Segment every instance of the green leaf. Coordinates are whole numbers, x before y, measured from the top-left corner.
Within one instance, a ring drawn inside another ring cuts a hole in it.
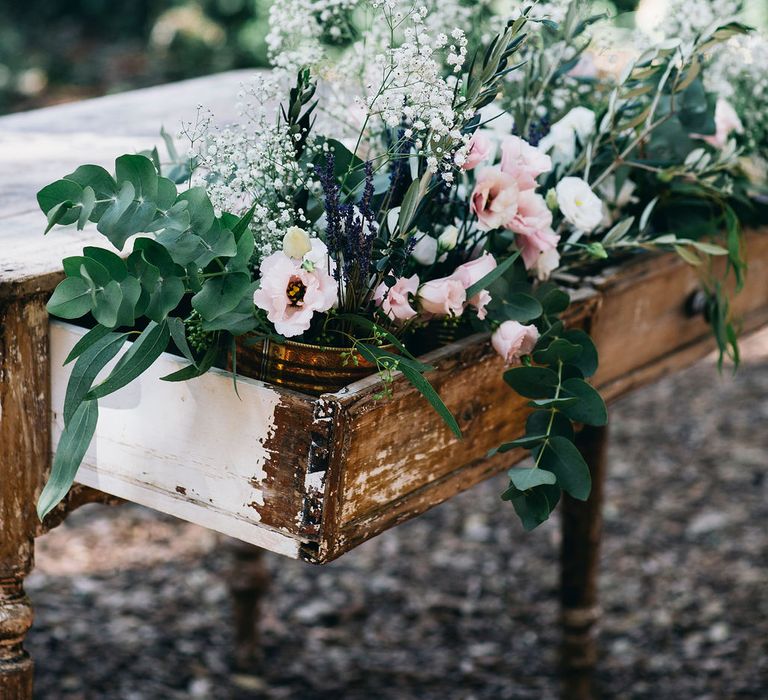
[[[127,276],[119,282],[122,295],[122,300],[118,310],[115,326],[133,326],[135,322],[136,317],[142,315],[138,313],[136,308],[142,293],[142,288],[139,280],[134,277]]]
[[[50,476],[41,494],[37,504],[38,517],[42,520],[66,495],[73,482],[78,469],[94,435],[98,417],[98,407],[95,401],[88,401],[81,404],[75,412],[71,420],[62,433],[53,462]]]
[[[243,298],[251,283],[250,277],[247,273],[237,272],[218,277],[208,279],[203,285],[202,290],[193,296],[191,302],[194,309],[198,311],[204,320],[214,320],[223,314],[233,310]]]
[[[543,485],[526,492],[522,492],[512,485],[502,496],[502,500],[510,500],[526,531],[531,531],[547,520],[559,501],[561,493],[559,487],[550,485]]]
[[[97,262],[108,271],[110,278],[119,282],[123,280],[127,275],[127,267],[125,261],[119,256],[113,252],[99,247],[88,246],[83,249],[84,256]]]
[[[102,288],[96,290],[92,310],[93,315],[97,322],[102,325],[113,329],[117,323],[118,316],[123,298],[122,288],[117,281],[112,280]]]
[[[62,264],[65,274],[69,277],[81,277],[87,282],[91,282],[98,286],[103,286],[107,284],[111,281],[111,277],[107,269],[95,259],[84,256],[71,256],[63,259]]]
[[[466,295],[468,299],[477,294],[481,291],[488,288],[493,282],[503,276],[506,271],[512,266],[519,256],[520,252],[515,252],[498,265],[482,278],[466,290]],[[538,303],[531,298],[531,300],[538,308]],[[537,316],[531,316],[528,318],[534,318]]]
[[[558,485],[575,499],[584,501],[588,499],[591,489],[591,477],[589,469],[580,452],[572,442],[560,436],[553,436],[542,449],[540,461],[540,466],[550,471],[556,475]]]
[[[207,372],[213,365],[219,353],[219,347],[214,344],[209,347],[203,357],[197,365],[191,364],[166,376],[160,377],[161,380],[170,382],[185,381],[198,377]]]
[[[409,187],[404,196],[398,217],[398,226],[400,238],[409,233],[417,211],[421,199],[420,190],[420,180],[414,180]]]
[[[91,329],[77,342],[68,355],[63,364],[65,366],[82,354],[86,350],[102,338],[110,333],[110,329],[97,325]]]
[[[171,338],[178,349],[187,360],[196,365],[194,356],[189,346],[186,335],[185,325],[182,319],[177,317],[169,317],[167,320]]]
[[[54,206],[47,214],[47,225],[43,234],[47,234],[55,225],[71,223],[71,214],[73,210],[74,203],[70,201],[65,201]]]
[[[67,179],[61,179],[50,184],[42,188],[37,194],[37,201],[42,211],[47,214],[55,207],[65,202],[78,203],[84,189],[77,183]]]
[[[557,338],[550,343],[545,349],[533,352],[533,359],[537,364],[558,366],[559,362],[567,363],[575,361],[582,354],[582,348],[578,345],[576,345],[563,338]]]
[[[525,293],[513,292],[500,299],[500,314],[507,320],[511,320],[525,323],[540,317],[543,311],[542,305],[533,297]]]
[[[86,399],[97,399],[117,391],[128,384],[141,374],[163,353],[167,346],[171,335],[166,321],[159,324],[150,323],[119,361],[111,373],[103,382],[92,389],[87,395]]]
[[[457,438],[462,439],[462,434],[459,426],[455,418],[435,390],[424,376],[416,364],[406,358],[401,357],[371,345],[361,343],[357,346],[362,356],[370,362],[376,364],[378,360],[386,359],[395,364],[397,370],[401,371],[408,381],[419,391],[442,418]]]
[[[184,266],[201,259],[201,256],[209,254],[205,245],[200,237],[186,230],[179,231],[171,228],[165,230],[157,236],[157,241],[170,255],[175,263]]]
[[[133,187],[135,194],[135,198],[154,202],[157,198],[158,190],[158,175],[154,163],[144,155],[123,155],[116,159],[115,164],[116,182],[121,186],[128,181]]]
[[[574,431],[571,421],[561,413],[557,412],[553,416],[551,411],[547,410],[539,410],[532,413],[528,418],[526,424],[526,435],[537,435],[546,434],[548,430],[550,435],[557,435],[565,438],[572,442],[574,438]]]
[[[549,398],[553,396],[559,381],[557,373],[548,368],[538,367],[528,367],[522,366],[509,369],[504,374],[504,380],[509,385],[520,395],[527,398]]]
[[[96,204],[96,196],[94,191],[90,186],[86,186],[83,190],[80,206],[80,211],[78,216],[77,225],[78,230],[83,230],[91,215]]]
[[[135,191],[133,185],[127,181],[122,184],[121,188],[102,215],[97,225],[97,230],[107,237],[114,246],[121,250],[130,236],[141,231],[142,227],[137,227],[137,223],[144,223],[133,220],[136,210],[134,206]],[[151,216],[146,224],[151,220]]]
[[[201,237],[205,235],[212,227],[215,219],[215,214],[213,206],[204,188],[200,187],[193,187],[183,192],[178,196],[177,201],[182,201],[187,202],[191,228],[193,233]]]
[[[230,258],[226,265],[227,270],[233,272],[242,270],[246,272],[249,263],[253,255],[255,244],[253,233],[247,229],[239,233],[236,246],[236,255]]]
[[[257,204],[255,202],[251,207],[231,228],[232,233],[239,242],[240,238],[248,229],[248,227],[253,218]]]
[[[590,377],[594,375],[598,367],[598,352],[592,340],[588,334],[582,330],[578,329],[570,329],[563,332],[562,337],[569,342],[581,347],[581,354],[569,361],[569,363],[577,367],[582,373],[584,377]]]
[[[544,315],[553,315],[561,313],[567,309],[570,303],[570,296],[563,290],[551,283],[547,283],[539,288],[536,294],[542,306]]]
[[[565,396],[569,395],[578,398],[576,402],[562,407],[561,411],[571,420],[595,426],[601,426],[606,425],[608,419],[606,406],[598,391],[582,379],[572,378],[563,381],[562,388]]]
[[[110,333],[99,338],[80,354],[74,366],[67,385],[63,410],[63,415],[65,426],[69,424],[73,416],[87,394],[98,374],[117,354],[127,338],[128,334]]]
[[[48,312],[61,318],[70,319],[78,318],[89,312],[91,308],[91,297],[89,284],[80,277],[66,277],[56,288],[47,305]]]
[[[99,200],[111,198],[117,193],[118,188],[114,180],[107,170],[97,165],[87,164],[79,166],[73,173],[65,176],[65,179],[77,183],[81,188],[91,187]]]
[[[502,444],[498,447],[491,450],[487,453],[487,457],[491,457],[499,453],[505,453],[517,449],[532,449],[546,440],[547,438],[546,434],[531,434]]]
[[[555,398],[551,398],[537,399],[530,401],[528,405],[535,408],[546,408],[550,409],[555,408],[561,408],[572,404],[577,401],[577,397],[567,397],[562,396]]]
[[[526,491],[535,487],[543,485],[554,485],[556,482],[556,477],[553,473],[541,468],[513,468],[508,471],[508,475],[512,484],[520,491]]]

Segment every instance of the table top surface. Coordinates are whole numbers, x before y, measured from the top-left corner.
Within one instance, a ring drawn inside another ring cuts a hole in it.
[[[163,145],[159,130],[163,127],[171,134],[178,132],[182,122],[194,119],[199,104],[211,110],[218,124],[234,121],[238,89],[257,74],[252,69],[218,74],[175,83],[0,117],[0,298],[50,290],[58,280],[64,257],[79,254],[85,245],[105,245],[105,239],[92,227],[78,232],[74,227],[58,228],[44,237],[45,218],[36,203],[36,193],[45,185],[71,172],[82,163],[95,163],[113,171],[114,160],[117,156]]]

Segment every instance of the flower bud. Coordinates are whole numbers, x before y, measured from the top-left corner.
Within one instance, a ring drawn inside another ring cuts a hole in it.
[[[448,251],[452,250],[456,247],[458,238],[459,230],[455,225],[449,225],[443,230],[438,239],[439,249],[442,251]]]
[[[283,251],[288,257],[301,260],[305,254],[309,252],[312,248],[309,235],[304,229],[296,226],[292,226],[287,231],[283,239]]]

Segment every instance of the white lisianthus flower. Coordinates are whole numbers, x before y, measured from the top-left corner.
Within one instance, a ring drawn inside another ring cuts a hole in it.
[[[495,135],[497,141],[511,134],[514,128],[514,118],[509,112],[502,109],[493,102],[480,109],[480,122],[482,129],[489,135]]]
[[[411,255],[416,261],[422,265],[427,266],[433,265],[437,257],[438,249],[438,240],[427,234],[423,234],[418,240],[412,251]]]
[[[603,208],[601,199],[596,196],[587,183],[583,179],[574,177],[565,177],[556,186],[557,199],[560,210],[567,221],[580,231],[589,232],[599,226],[603,218]]]
[[[455,248],[458,240],[459,230],[455,225],[447,225],[438,238],[439,249],[442,251],[449,251]]]
[[[595,131],[596,119],[594,112],[584,107],[576,107],[571,110],[559,121],[553,124],[549,133],[540,140],[539,147],[544,152],[551,152],[552,157],[556,162],[565,163],[572,162],[576,154],[576,139],[583,143]]]
[[[297,226],[291,226],[286,232],[283,238],[283,252],[291,258],[296,259],[302,259],[306,253],[310,252],[312,248],[309,234],[303,229]]]
[[[310,249],[303,255],[302,262],[303,267],[310,270],[321,270],[329,274],[334,274],[336,267],[336,263],[329,255],[328,249],[325,243],[318,238],[310,238]]]

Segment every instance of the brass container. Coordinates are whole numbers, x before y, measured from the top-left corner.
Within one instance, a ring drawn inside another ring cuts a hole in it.
[[[352,383],[375,373],[376,367],[357,353],[351,358],[349,349],[321,346],[287,340],[281,344],[265,340],[252,345],[238,343],[237,366],[238,373],[308,394],[315,395],[335,392]]]

